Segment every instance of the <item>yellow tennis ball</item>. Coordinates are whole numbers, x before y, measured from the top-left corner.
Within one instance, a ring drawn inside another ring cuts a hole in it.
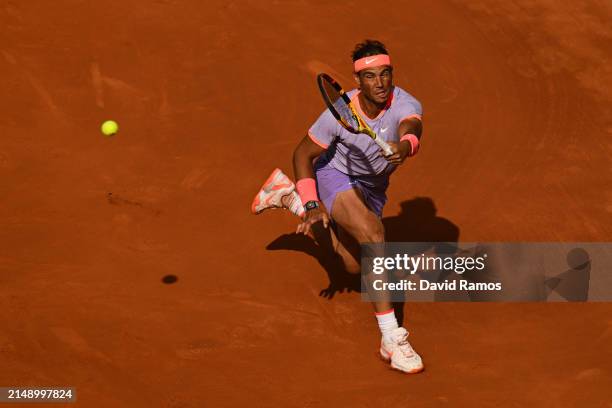
[[[118,124],[114,121],[110,120],[106,120],[102,125],[101,128],[102,133],[107,136],[111,136],[117,133],[119,128],[118,129]]]

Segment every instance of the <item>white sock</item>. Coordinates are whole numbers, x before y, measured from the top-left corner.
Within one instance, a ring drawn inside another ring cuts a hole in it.
[[[390,341],[391,334],[394,329],[398,328],[398,324],[397,320],[395,316],[394,309],[389,310],[384,312],[376,313],[376,318],[378,322],[379,327],[384,340],[386,342]]]
[[[303,215],[304,211],[303,205],[299,196],[295,190],[290,194],[282,197],[281,201],[286,208],[294,214],[300,217]]]

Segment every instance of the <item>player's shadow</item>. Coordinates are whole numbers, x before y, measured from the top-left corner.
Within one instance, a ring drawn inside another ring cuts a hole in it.
[[[319,295],[327,298],[332,299],[336,293],[351,292],[360,292],[361,288],[360,274],[351,274],[346,272],[339,257],[331,250],[331,242],[318,243],[309,236],[294,233],[292,234],[285,234],[280,236],[265,247],[269,250],[290,250],[303,252],[315,258],[327,273],[329,281],[329,286],[321,291]],[[313,225],[313,229],[317,228],[322,231],[322,225]],[[317,234],[317,236],[325,236],[325,234]]]
[[[588,300],[589,292],[591,269],[591,258],[588,252],[582,248],[574,248],[566,254],[566,260],[570,269],[545,280],[546,292],[546,299],[550,296],[551,292],[555,292],[564,299],[569,302],[584,302]]]
[[[415,242],[424,243],[420,251],[424,252],[432,249],[433,243],[454,243],[458,242],[460,233],[460,228],[448,219],[437,216],[437,209],[432,199],[428,197],[416,197],[412,199],[404,201],[399,205],[401,209],[399,214],[395,216],[382,218],[387,242]],[[403,325],[404,313],[403,302],[394,302],[395,313],[399,324]],[[446,248],[437,247],[435,252],[444,252],[449,250]]]
[[[418,197],[400,203],[401,211],[397,216],[385,217],[382,221],[385,227],[387,242],[457,242],[459,237],[459,228],[450,221],[436,215],[437,211],[433,199],[425,197]],[[320,295],[331,299],[337,293],[356,291],[361,292],[361,278],[359,274],[350,274],[345,271],[340,260],[331,250],[329,242],[323,242],[320,246],[311,237],[293,233],[281,235],[269,244],[265,249],[272,250],[290,250],[302,252],[314,257],[325,270],[329,279],[329,286],[321,291]],[[396,307],[396,314],[400,323],[403,318],[403,307]]]
[[[383,218],[383,222],[385,229],[386,241],[391,242],[458,242],[460,232],[458,227],[448,219],[437,216],[437,210],[432,199],[428,197],[417,197],[410,200],[403,201],[400,205],[401,210],[397,216]]]

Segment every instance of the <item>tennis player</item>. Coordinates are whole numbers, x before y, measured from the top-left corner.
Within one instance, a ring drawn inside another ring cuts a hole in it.
[[[393,84],[393,69],[387,48],[380,41],[366,40],[356,46],[352,54],[354,78],[358,88],[348,93],[359,114],[376,133],[391,146],[392,155],[384,156],[378,145],[367,135],[350,133],[339,124],[329,110],[324,111],[295,149],[293,159],[295,184],[279,169],[275,169],[253,201],[252,211],[257,214],[269,208],[285,208],[302,218],[296,232],[306,234],[312,232],[317,242],[331,239],[334,251],[340,258],[347,272],[360,274],[359,243],[380,243],[385,241],[384,228],[381,219],[390,176],[399,165],[418,152],[422,128],[422,105],[409,93]],[[407,340],[409,331],[399,326],[392,305],[389,301],[373,302],[376,317],[382,335],[380,353],[383,359],[390,362],[391,367],[407,373],[415,373],[424,370],[422,360]]]

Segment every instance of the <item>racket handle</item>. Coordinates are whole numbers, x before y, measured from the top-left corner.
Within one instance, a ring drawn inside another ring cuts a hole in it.
[[[385,156],[389,156],[389,155],[393,154],[391,148],[388,143],[385,142],[385,141],[378,137],[377,136],[374,140],[384,152]]]

